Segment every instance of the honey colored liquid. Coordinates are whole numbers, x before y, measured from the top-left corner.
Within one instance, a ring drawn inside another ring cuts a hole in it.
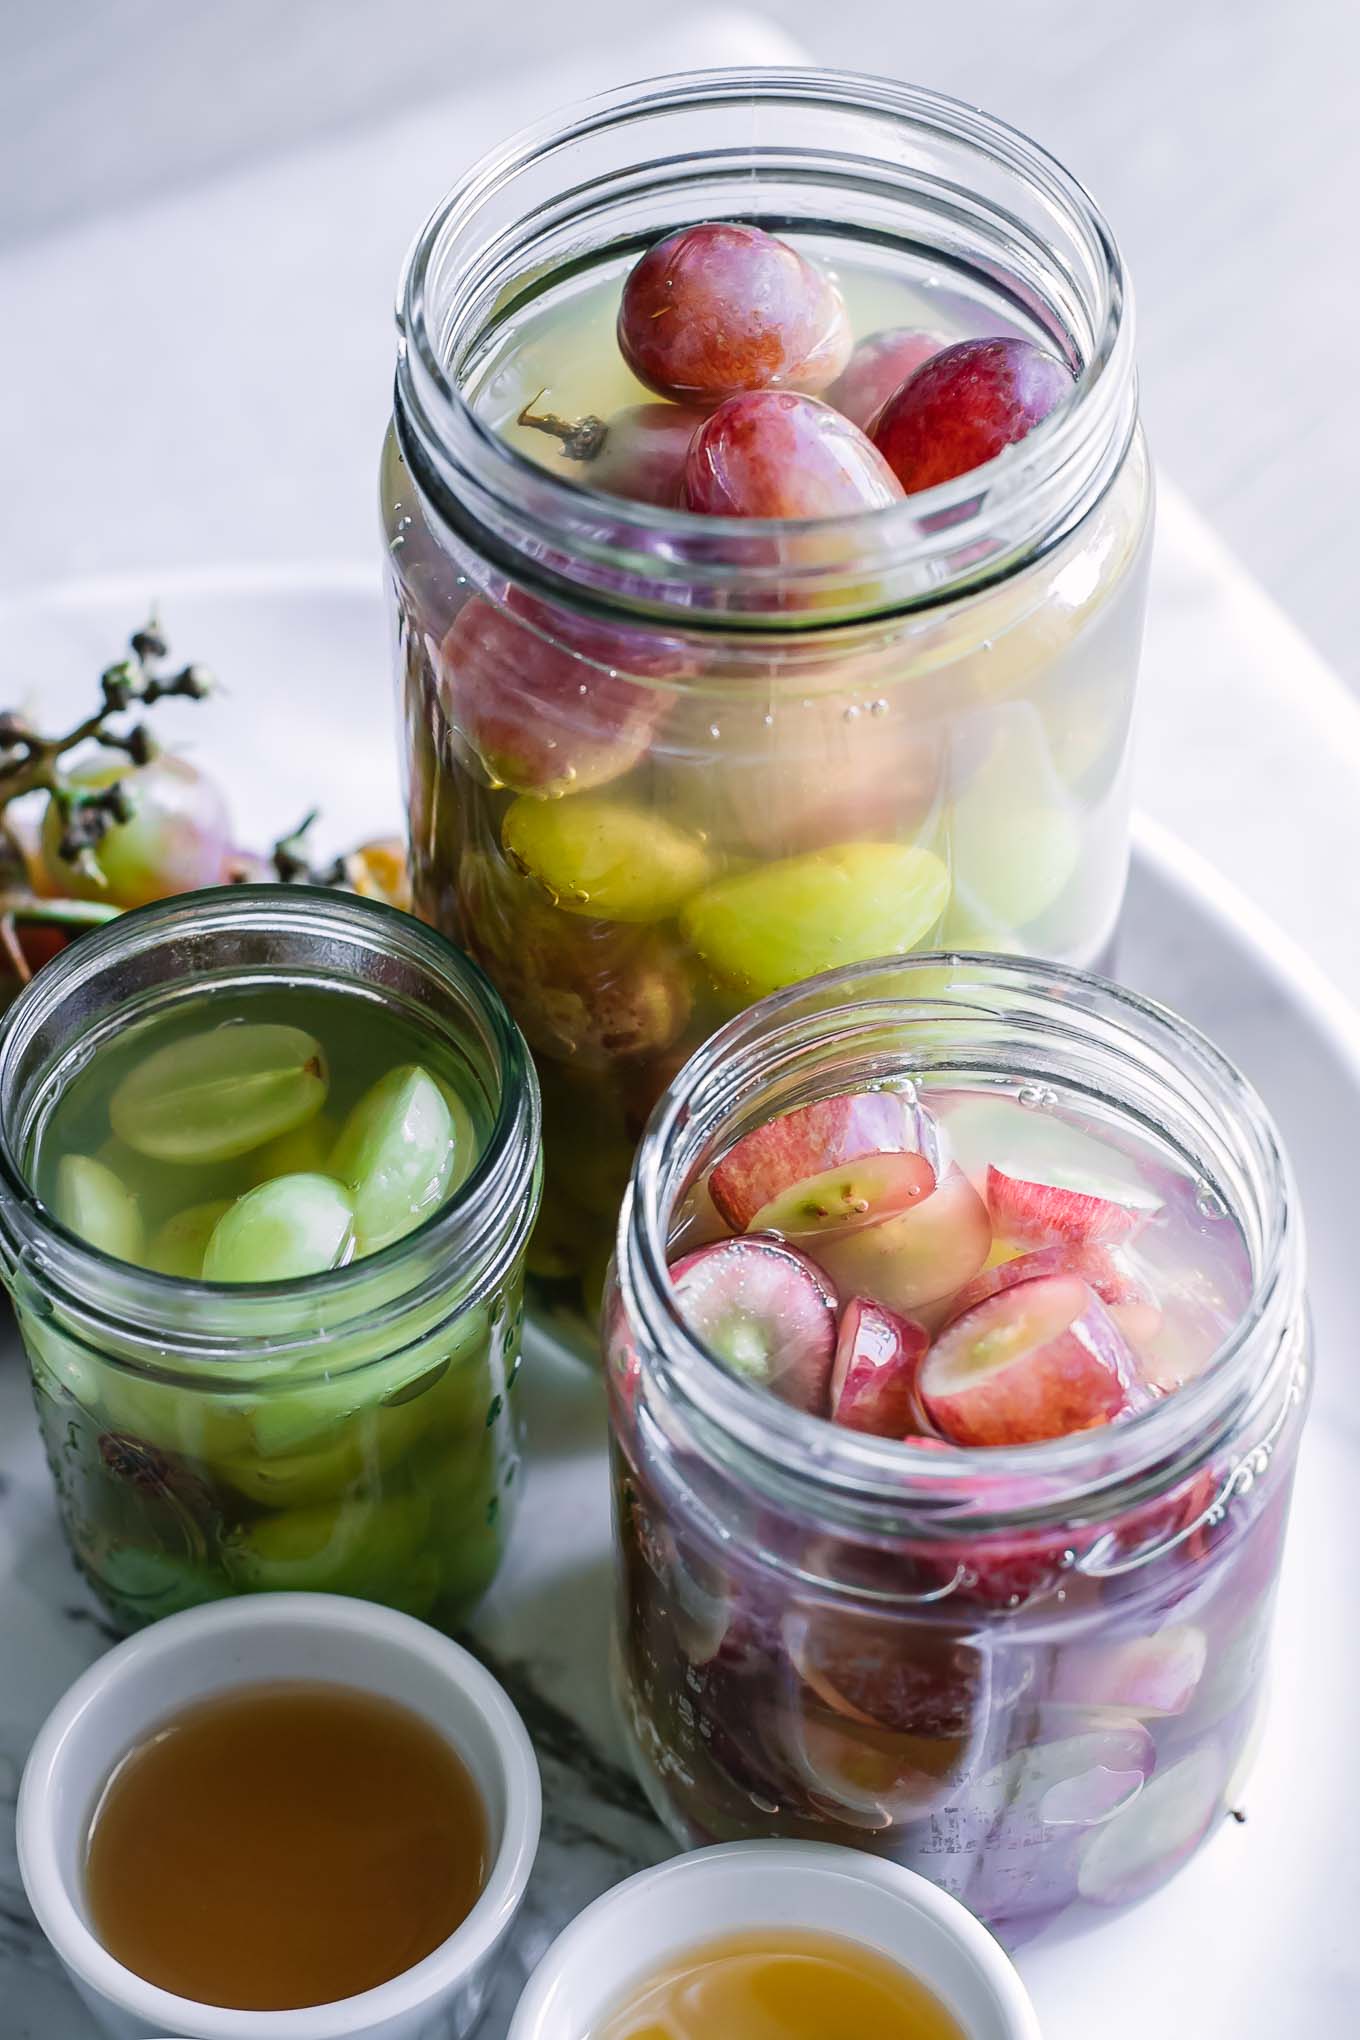
[[[342,1687],[301,1683],[253,1687],[198,1705],[171,1719],[117,1765],[99,1801],[87,1846],[86,1883],[92,1929],[112,1956],[147,1981],[199,2003],[251,2010],[284,2010],[340,2000],[386,1982],[427,1956],[463,1922],[483,1889],[488,1861],[487,1820],[476,1788],[462,1759],[432,1727],[394,1702]]]
[[[721,1938],[694,1949],[661,1972],[591,2034],[588,2040],[968,2040],[964,2030],[929,1989],[907,1972],[871,1949],[833,1935],[772,1929]]]

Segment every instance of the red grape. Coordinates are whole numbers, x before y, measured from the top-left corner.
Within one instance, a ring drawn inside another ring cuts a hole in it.
[[[916,328],[895,328],[873,333],[857,345],[844,372],[825,392],[826,400],[863,430],[872,433],[875,420],[885,404],[911,375],[946,344],[938,335]]]
[[[642,382],[665,397],[713,402],[743,391],[780,387],[820,391],[842,371],[849,356],[852,335],[838,288],[794,248],[754,226],[709,223],[685,229],[662,241],[639,260],[624,284],[618,322],[619,345],[629,366]]]
[[[727,399],[705,422],[692,440],[686,464],[684,507],[706,514],[777,519],[829,518],[884,506],[901,499],[902,488],[871,441],[842,414],[817,398],[786,391],[755,391]]]
[[[1074,383],[1070,369],[1058,358],[1025,339],[966,340],[945,348],[919,368],[886,404],[874,427],[873,439],[908,494],[919,492],[975,469],[1023,438],[1071,392]]]
[[[599,787],[630,769],[646,751],[655,726],[673,697],[662,687],[637,683],[677,675],[685,664],[673,644],[655,635],[578,622],[517,589],[510,589],[503,606],[478,595],[465,605],[441,643],[437,660],[442,701],[454,727],[479,758],[492,781],[518,792],[553,794]]]
[[[670,508],[678,506],[683,484],[685,458],[691,438],[706,414],[692,407],[659,402],[627,407],[609,420],[603,449],[589,464],[581,467],[573,477],[591,488],[634,501]]]
[[[131,819],[110,828],[91,853],[104,882],[63,859],[58,851],[64,823],[55,801],[49,801],[42,829],[43,863],[55,891],[74,897],[99,900],[128,909],[221,881],[230,841],[226,804],[214,782],[185,759],[167,753],[138,768],[125,761],[110,762],[105,758],[74,768],[67,777],[79,790],[96,791],[121,780],[136,807]]]

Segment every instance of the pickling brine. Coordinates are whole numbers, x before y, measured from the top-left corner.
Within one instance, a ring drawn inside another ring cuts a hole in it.
[[[32,1363],[40,1420],[75,1555],[116,1619],[128,1625],[219,1594],[286,1588],[348,1592],[454,1623],[491,1579],[512,1517],[519,1462],[514,1386],[519,1363],[520,1253],[534,1207],[536,1113],[521,1051],[488,986],[416,923],[354,900],[247,887],[140,911],[62,957],[6,1020],[6,1149],[20,1186],[10,1213],[8,1272]],[[79,1024],[88,972],[109,1005]],[[384,991],[375,995],[373,953],[383,953]],[[25,1025],[34,1016],[43,1042],[40,1056]]]

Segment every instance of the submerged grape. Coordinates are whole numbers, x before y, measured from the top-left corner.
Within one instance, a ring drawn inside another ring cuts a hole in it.
[[[63,1225],[91,1245],[119,1260],[136,1261],[142,1252],[143,1226],[138,1201],[111,1168],[90,1156],[68,1155],[58,1165],[55,1200],[57,1217]]]
[[[231,1207],[231,1199],[220,1198],[189,1206],[165,1221],[152,1238],[145,1256],[146,1265],[159,1274],[193,1280],[200,1279],[207,1244],[218,1222]]]
[[[278,1177],[255,1187],[236,1200],[217,1223],[207,1243],[203,1263],[204,1280],[223,1283],[259,1283],[293,1279],[324,1272],[352,1259],[355,1244],[353,1203],[346,1188],[330,1176],[300,1173]]]
[[[472,1164],[472,1149],[458,1139],[454,1120],[442,1089],[422,1066],[405,1064],[390,1071],[362,1097],[347,1119],[331,1158],[331,1168],[353,1192],[356,1251],[365,1255],[404,1236],[433,1213]]]
[[[312,1119],[325,1102],[328,1085],[326,1061],[319,1041],[299,1028],[271,1023],[240,1023],[191,1034],[152,1053],[123,1079],[110,1098],[109,1116],[115,1134],[138,1153],[169,1162],[219,1162],[241,1156]]]

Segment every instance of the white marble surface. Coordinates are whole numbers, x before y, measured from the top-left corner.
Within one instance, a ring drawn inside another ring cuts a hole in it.
[[[1241,1827],[1229,1821],[1192,1866],[1151,1901],[1078,1940],[1040,1939],[1019,1955],[1048,2039],[1278,2040],[1282,2034],[1350,2032],[1360,1989],[1360,1958],[1351,1915],[1360,1877],[1360,1842],[1343,1785],[1353,1769],[1352,1721],[1360,1648],[1354,1622],[1353,1554],[1360,1539],[1360,1444],[1345,1369],[1352,1339],[1353,1238],[1334,1210],[1334,1156],[1360,1146],[1360,1038],[1313,993],[1307,961],[1255,949],[1252,928],[1227,922],[1157,840],[1136,864],[1123,941],[1123,969],[1132,982],[1171,1001],[1213,1032],[1265,1088],[1294,1155],[1314,1231],[1312,1295],[1320,1358],[1317,1400],[1301,1466],[1276,1643],[1272,1724]],[[483,2040],[499,2040],[524,1974],[555,1930],[594,1894],[667,1849],[625,1765],[607,1691],[608,1518],[599,1384],[577,1365],[535,1348],[526,1369],[529,1447],[524,1509],[505,1570],[475,1624],[472,1641],[521,1705],[538,1749],[545,1785],[545,1838],[513,1954],[482,2029]],[[93,2040],[92,2029],[30,1918],[17,1881],[8,1815],[25,1751],[46,1709],[107,1638],[64,1550],[36,1437],[22,1361],[11,1337],[0,1350],[0,1801],[0,2028],[4,2040]]]

